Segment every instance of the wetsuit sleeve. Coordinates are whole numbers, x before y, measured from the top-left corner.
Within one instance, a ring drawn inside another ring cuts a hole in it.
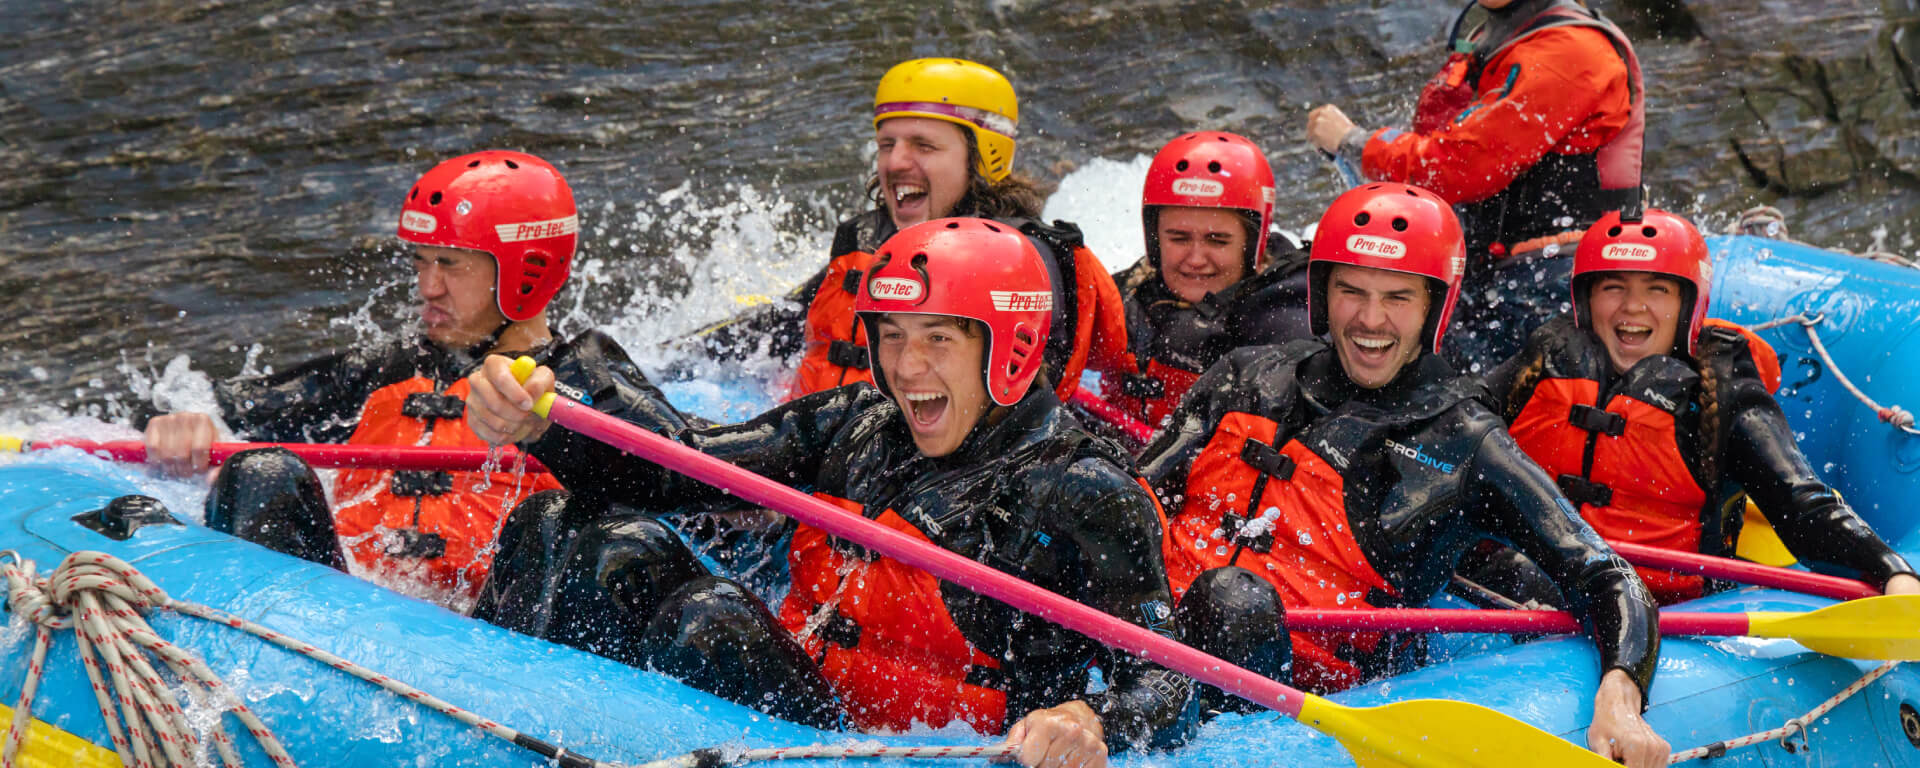
[[[1502,191],[1549,151],[1566,144],[1591,152],[1613,137],[1630,120],[1631,104],[1627,67],[1603,32],[1585,27],[1563,27],[1537,32],[1491,61],[1480,81],[1478,99],[1454,123],[1427,135],[1383,128],[1369,139],[1362,150],[1363,174],[1372,179],[1403,182],[1427,188],[1455,204],[1482,201]]]
[[[1228,354],[1208,369],[1191,387],[1164,427],[1139,457],[1138,466],[1162,504],[1178,509],[1174,500],[1184,495],[1187,476],[1194,459],[1208,443],[1221,420],[1242,398],[1241,368],[1243,361],[1254,348],[1248,348]]]
[[[272,375],[219,381],[213,388],[224,421],[239,434],[259,441],[342,443],[353,435],[360,411],[373,391],[414,375],[407,343],[397,343],[373,349],[329,355]]]
[[[1911,565],[1889,547],[1832,489],[1818,478],[1798,447],[1790,427],[1776,402],[1764,390],[1758,379],[1738,381],[1733,389],[1751,389],[1736,402],[1726,446],[1726,475],[1738,482],[1765,514],[1793,555],[1806,563],[1856,572],[1875,587],[1884,589],[1887,580],[1898,574],[1915,572]]]
[[[652,387],[640,391],[640,406],[623,415],[629,421],[735,465],[786,484],[803,488],[815,481],[832,440],[853,417],[886,401],[872,386],[861,384],[829,390],[790,401],[744,423],[710,426],[677,413]],[[724,491],[688,478],[645,459],[621,452],[565,429],[553,428],[527,449],[549,467],[570,491],[642,510],[665,511],[699,501],[717,499],[727,495]]]
[[[554,370],[557,384],[599,411],[662,434],[677,434],[703,423],[674,409],[660,390],[642,373],[619,344],[599,331],[589,331],[557,349],[542,362]],[[585,502],[596,503],[613,500],[605,498],[605,468],[626,463],[634,458],[604,443],[562,428],[551,428],[528,450],[546,465],[558,481]]]
[[[1659,641],[1657,608],[1630,565],[1613,554],[1542,469],[1528,459],[1504,428],[1489,430],[1465,471],[1471,480],[1466,490],[1470,520],[1483,534],[1509,542],[1541,567],[1555,582],[1600,652],[1601,673],[1620,668],[1637,682],[1645,702],[1657,661]]]
[[[1160,548],[1162,532],[1159,512],[1147,490],[1108,462],[1088,458],[1076,464],[1057,499],[1058,508],[1077,510],[1072,532],[1082,578],[1077,600],[1106,613],[1169,636],[1172,601]],[[1110,750],[1139,749],[1165,745],[1172,732],[1186,725],[1183,721],[1192,687],[1186,677],[1139,658],[1101,645],[1096,657],[1110,684],[1107,689],[1084,699],[1099,717]]]

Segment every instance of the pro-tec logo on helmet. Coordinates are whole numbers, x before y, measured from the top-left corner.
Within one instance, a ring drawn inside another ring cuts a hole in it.
[[[913,279],[897,277],[879,277],[869,282],[869,293],[876,299],[907,301],[919,301],[924,295],[924,287],[922,283]]]
[[[429,234],[437,230],[437,219],[430,214],[418,211],[407,210],[402,212],[400,226],[404,229],[423,234]]]
[[[995,310],[1012,312],[1027,311],[1050,311],[1052,307],[1052,295],[1050,291],[989,291]]]
[[[553,220],[495,225],[496,232],[502,243],[516,242],[566,236],[576,233],[578,220],[576,215]]]
[[[1214,180],[1181,178],[1174,181],[1172,187],[1173,194],[1177,195],[1197,197],[1219,197],[1226,191],[1223,183]]]
[[[1347,249],[1354,253],[1392,259],[1404,258],[1408,250],[1403,242],[1389,238],[1356,234],[1349,237],[1346,244]]]
[[[1615,243],[1607,245],[1602,252],[1602,258],[1608,260],[1631,261],[1654,261],[1657,257],[1657,250],[1650,245],[1638,244]]]

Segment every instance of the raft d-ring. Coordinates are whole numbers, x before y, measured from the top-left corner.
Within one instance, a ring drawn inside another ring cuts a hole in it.
[[[1790,754],[1796,754],[1801,751],[1810,751],[1810,744],[1808,740],[1806,729],[1807,723],[1804,718],[1794,718],[1787,721],[1783,727],[1784,731],[1780,739],[1781,746]],[[1793,742],[1797,734],[1799,738],[1798,746]]]
[[[0,550],[0,560],[11,560],[13,565],[17,567],[23,566],[25,559],[21,557],[18,552],[12,549]]]
[[[1800,317],[1799,322],[1804,327],[1811,328],[1820,324],[1826,318],[1826,312],[1822,311],[1808,315],[1803,313]]]

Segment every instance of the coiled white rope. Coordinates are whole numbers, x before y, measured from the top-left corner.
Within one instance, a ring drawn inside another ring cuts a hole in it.
[[[1753,326],[1748,329],[1757,332],[1796,323],[1802,326],[1807,334],[1812,347],[1823,363],[1845,389],[1875,412],[1876,416],[1893,427],[1911,435],[1920,436],[1920,429],[1915,429],[1915,415],[1899,405],[1882,406],[1858,388],[1835,363],[1823,344],[1816,327],[1824,318],[1824,313],[1817,313],[1811,316],[1802,313],[1780,318]]]
[[[1779,739],[1790,753],[1796,749],[1788,739],[1797,733],[1802,735],[1803,740],[1808,727],[1840,704],[1895,668],[1899,662],[1887,662],[1870,671],[1806,714],[1790,719],[1780,727],[1745,736],[1675,753],[1671,756],[1669,764],[1676,764],[1696,759],[1720,757],[1730,750]]]

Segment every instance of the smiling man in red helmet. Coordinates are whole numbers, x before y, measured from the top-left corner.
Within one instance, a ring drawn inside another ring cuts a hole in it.
[[[1445,586],[1461,554],[1487,536],[1510,542],[1543,566],[1586,626],[1599,653],[1590,747],[1637,768],[1665,765],[1668,747],[1641,718],[1659,647],[1655,607],[1633,570],[1611,552],[1539,467],[1528,460],[1484,402],[1486,390],[1473,379],[1457,376],[1438,354],[1458,294],[1465,256],[1460,226],[1448,203],[1432,193],[1402,184],[1378,183],[1351,190],[1335,200],[1318,224],[1309,262],[1309,312],[1319,339],[1234,350],[1199,379],[1139,464],[1170,512],[1164,552],[1182,629],[1216,654],[1318,691],[1342,689],[1418,662],[1417,640],[1376,633],[1285,632],[1284,609],[1418,605]],[[1187,604],[1198,596],[1238,612],[1192,611]]]
[[[242,435],[268,441],[469,447],[485,445],[466,426],[464,377],[486,353],[531,353],[560,371],[565,387],[613,413],[636,401],[637,388],[651,389],[616,342],[594,330],[560,341],[549,324],[546,308],[567,279],[577,240],[578,220],[571,189],[555,168],[539,158],[519,152],[487,151],[448,160],[427,172],[405,195],[399,217],[397,235],[410,245],[420,316],[419,330],[387,344],[328,356],[267,377],[224,381],[214,386],[222,420]],[[237,454],[223,467],[208,498],[208,525],[317,562],[345,568],[342,544],[360,569],[380,574],[384,582],[457,604],[467,600],[488,573],[492,543],[504,512],[536,492],[559,488],[549,475],[355,469],[341,472],[333,492],[341,507],[331,512],[311,470],[286,450],[270,449]],[[204,472],[217,429],[211,414],[184,412],[151,417],[145,428],[149,459],[171,475]]]

